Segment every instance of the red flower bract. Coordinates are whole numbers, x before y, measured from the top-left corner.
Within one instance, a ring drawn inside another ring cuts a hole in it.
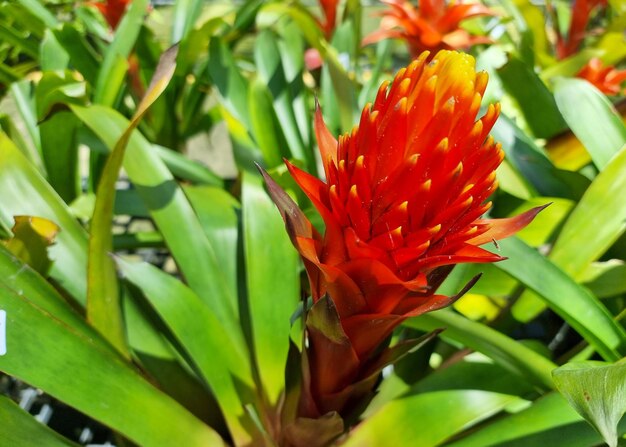
[[[604,66],[601,60],[597,58],[593,58],[575,75],[579,78],[585,79],[606,95],[617,95],[621,92],[626,93],[626,89],[622,89],[622,85],[626,80],[626,70],[619,70],[612,66]]]
[[[324,334],[324,324],[307,321],[309,336],[310,391],[320,413],[341,409],[351,396],[340,394],[357,381],[365,379],[363,372],[381,344],[404,319],[449,305],[457,298],[434,294],[453,264],[470,262],[477,263],[500,261],[502,257],[478,246],[511,235],[530,222],[541,208],[507,219],[484,219],[480,217],[491,207],[487,199],[497,187],[495,171],[503,159],[501,147],[488,135],[499,114],[499,105],[490,105],[484,115],[476,119],[487,82],[487,73],[475,73],[474,59],[469,55],[442,50],[428,62],[429,54],[425,53],[407,67],[399,71],[392,83],[382,84],[374,103],[364,107],[358,128],[336,140],[328,131],[318,108],[314,125],[326,176],[324,182],[287,162],[290,173],[320,213],[326,225],[324,237],[317,233],[302,213],[267,176],[270,191],[285,220],[293,242],[303,258],[316,305],[327,293],[335,309],[320,311],[338,318],[343,334]],[[329,361],[336,365],[330,373],[324,366]]]
[[[115,30],[119,24],[125,12],[130,0],[106,0],[90,3],[94,6],[101,12],[104,17],[111,28],[111,29]]]
[[[472,17],[496,15],[488,7],[476,2],[466,2],[446,3],[446,0],[419,0],[419,8],[415,6],[408,0],[381,0],[390,7],[382,13],[383,18],[379,29],[366,37],[362,43],[367,44],[373,43],[386,38],[397,38],[407,41],[411,54],[415,57],[425,50],[436,51],[443,49],[466,49],[476,44],[483,43],[490,43],[489,39],[483,36],[475,36],[460,27],[461,22]]]

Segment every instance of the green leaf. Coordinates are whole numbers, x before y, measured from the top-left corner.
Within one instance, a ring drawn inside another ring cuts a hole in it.
[[[11,95],[15,103],[17,109],[25,125],[34,147],[41,153],[41,145],[40,134],[38,124],[38,120],[35,107],[33,83],[28,79],[13,83],[10,88]]]
[[[626,229],[626,204],[621,195],[626,188],[626,147],[604,167],[604,169],[594,180],[567,220],[556,241],[550,254],[550,260],[560,267],[575,279],[579,279],[581,275],[591,262],[598,259]],[[582,245],[579,241],[586,241]]]
[[[35,92],[35,98],[37,118],[39,122],[48,118],[60,109],[64,108],[64,104],[71,103],[82,104],[86,102],[86,86],[85,82],[79,79],[77,74],[69,71],[63,72],[48,72],[44,74],[37,85]],[[42,152],[44,151],[43,147],[44,143],[42,140]]]
[[[289,347],[290,317],[298,305],[300,288],[299,277],[299,257],[291,243],[280,215],[272,201],[263,189],[261,178],[252,174],[244,173],[242,192],[244,243],[248,297],[248,303],[252,328],[252,335],[256,361],[263,387],[272,406],[276,404],[281,393],[285,387],[285,378],[284,374]]]
[[[216,186],[221,187],[224,183],[222,179],[207,167],[199,162],[190,159],[178,152],[164,147],[155,145],[153,149],[160,157],[167,166],[173,175],[184,180],[196,183]]]
[[[77,447],[78,445],[64,438],[50,428],[36,420],[29,414],[7,397],[0,395],[0,419],[4,422],[0,426],[0,436],[5,444],[14,447],[30,447],[34,446],[47,447]]]
[[[233,338],[238,340],[239,346],[245,346],[237,312],[236,301],[223,276],[214,249],[206,237],[195,213],[183,191],[175,181],[170,172],[148,141],[136,130],[131,137],[125,154],[124,167],[162,235],[186,281],[197,294],[219,314],[221,320]],[[118,113],[106,107],[94,106],[87,108],[71,106],[75,114],[111,149],[128,125],[128,121]]]
[[[312,126],[313,120],[310,105],[310,90],[304,85],[304,59],[302,56],[305,50],[306,46],[298,25],[294,22],[284,22],[284,26],[280,27],[278,30],[282,37],[278,44],[285,75],[291,94],[292,100],[292,108],[299,130],[298,135],[302,140],[306,147],[306,157],[308,157],[309,167],[309,172],[317,172],[314,154],[312,152],[313,145]]]
[[[622,194],[626,187],[626,149],[624,149],[607,164],[604,169],[593,181],[565,223],[548,258],[576,281],[580,281],[584,272],[591,263],[599,258],[615,241],[625,231],[626,209]],[[538,298],[528,294],[524,294],[513,307],[514,315],[523,321],[528,321],[542,311],[545,307]],[[584,245],[579,241],[585,241]]]
[[[502,147],[506,154],[507,161],[543,196],[573,198],[571,188],[556,175],[556,169],[544,151],[509,118],[505,115],[501,115],[493,128],[491,133],[496,140],[502,143]]]
[[[318,50],[325,61],[335,94],[334,101],[338,104],[340,124],[343,129],[347,130],[352,128],[356,114],[357,106],[355,87],[351,78],[341,63],[335,46],[331,46],[325,39],[314,18],[303,5],[271,2],[263,6],[260,13],[286,15],[296,22],[310,46]],[[351,53],[352,47],[344,49]]]
[[[555,92],[555,97],[558,107],[571,130],[583,144],[589,153],[594,163],[599,170],[603,170],[614,155],[623,148],[626,143],[626,127],[606,96],[586,81],[579,79],[561,79],[556,83]]]
[[[564,395],[572,407],[588,421],[603,437],[606,443],[611,447],[618,447],[618,423],[626,411],[626,362],[622,361],[615,364],[606,364],[599,362],[590,362],[570,363],[562,366],[553,371],[554,380],[558,390]]]
[[[516,57],[511,55],[508,62],[497,71],[506,91],[514,98],[523,114],[525,120],[533,135],[537,138],[550,138],[565,129],[566,125],[556,104],[553,96],[534,71],[532,67]]]
[[[129,364],[111,350],[102,347],[102,341],[98,342],[56,319],[29,301],[27,297],[18,294],[4,287],[0,287],[0,301],[6,313],[7,354],[0,357],[0,370],[38,388],[108,426],[139,445],[170,445],[173,439],[190,446],[223,445],[223,441],[212,429],[202,423],[175,401],[157,389],[146,380]],[[59,380],[70,371],[73,380]]]
[[[546,303],[592,345],[593,345],[604,358],[611,361],[619,360],[626,353],[626,331],[614,321],[610,313],[602,303],[590,294],[587,290],[575,283],[573,279],[546,258],[517,238],[513,237],[499,242],[501,255],[509,259],[495,264],[500,268],[542,297]]]
[[[237,67],[233,56],[230,50],[224,42],[218,38],[212,38],[209,45],[209,62],[207,66],[208,74],[221,96],[225,106],[231,114],[247,128],[250,128],[250,122],[248,108],[248,83],[242,75]]]
[[[502,333],[483,324],[472,321],[449,310],[441,310],[410,319],[404,325],[426,331],[442,328],[447,328],[440,336],[440,338],[453,340],[482,353],[489,357],[495,362],[511,372],[541,388],[548,389],[553,388],[551,372],[556,366],[551,361]]]
[[[30,267],[17,258],[4,247],[0,246],[0,287],[9,289],[16,293],[27,296],[30,302],[54,318],[77,331],[81,331],[105,349],[115,352],[112,347],[98,336],[95,330],[86,324],[86,322],[46,280]]]
[[[60,228],[53,222],[44,218],[28,216],[15,216],[15,224],[12,229],[13,237],[5,243],[8,250],[34,269],[43,275],[46,275],[50,267],[51,261],[48,256],[48,247],[53,244]]]
[[[178,47],[174,46],[165,52],[162,56],[149,86],[126,130],[122,134],[108,158],[102,172],[98,186],[89,242],[87,317],[91,324],[96,328],[115,346],[123,353],[128,355],[124,333],[116,271],[109,254],[113,249],[111,221],[112,223],[116,189],[115,186],[124,158],[126,147],[134,130],[147,110],[165,89],[174,73]]]
[[[432,447],[439,445],[448,438],[469,427],[499,412],[508,404],[518,399],[517,397],[498,393],[475,390],[446,390],[413,395],[391,401],[355,428],[342,446],[349,447],[372,447],[386,445]],[[419,417],[419,423],[415,423],[417,417]]]
[[[626,263],[621,260],[613,259],[605,262],[595,262],[590,265],[581,276],[581,282],[597,296],[600,298],[608,298],[626,293]]]
[[[52,30],[46,28],[44,38],[41,43],[40,48],[40,58],[42,71],[64,70],[67,68],[69,60],[69,55],[57,40]]]
[[[25,8],[39,19],[49,28],[55,28],[58,24],[57,20],[52,13],[51,13],[37,0],[18,0]]]
[[[85,36],[79,33],[74,24],[66,23],[59,29],[53,30],[54,35],[59,43],[60,43],[69,56],[70,65],[76,69],[90,85],[95,85],[98,74],[98,68],[101,61],[96,53],[87,40]]]
[[[516,447],[539,446],[555,446],[566,445],[570,447],[587,447],[598,444],[601,440],[600,436],[570,407],[562,396],[555,392],[543,397],[534,402],[532,406],[520,412],[505,416],[493,422],[470,434],[459,441],[451,443],[448,447]],[[622,424],[622,434],[626,429],[626,424]]]
[[[199,0],[177,0],[174,6],[172,22],[171,37],[170,43],[174,44],[184,40],[193,28],[195,22],[202,12],[203,1]]]
[[[230,297],[234,299],[238,296],[238,252],[240,248],[239,223],[239,217],[241,213],[241,207],[238,201],[231,195],[222,189],[209,186],[192,186],[188,185],[183,187],[185,194],[191,203],[206,236],[214,250],[221,273],[232,292]],[[237,302],[233,301],[232,305],[237,307]]]
[[[149,0],[134,0],[129,6],[120,23],[116,31],[113,42],[108,46],[96,81],[94,93],[94,103],[110,106],[114,104],[122,86],[127,72],[127,64],[126,60],[130,54],[139,34],[149,2]]]
[[[118,264],[125,276],[142,290],[148,300],[184,348],[217,399],[224,414],[231,433],[238,446],[250,440],[245,425],[247,418],[242,401],[237,392],[236,383],[240,382],[243,386],[251,386],[252,382],[246,354],[230,343],[231,338],[217,316],[196,294],[175,278],[146,263],[132,263],[119,259]],[[248,429],[251,421],[247,420]]]
[[[268,168],[273,168],[282,164],[283,152],[288,159],[289,157],[288,148],[280,125],[275,113],[272,99],[265,82],[256,77],[251,83],[248,93],[248,107],[252,133],[257,144],[262,153],[265,164]]]
[[[272,96],[276,119],[267,127],[270,129],[280,123],[279,129],[280,133],[275,129],[274,133],[280,138],[284,133],[284,138],[288,143],[288,147],[277,147],[276,151],[282,150],[288,158],[294,158],[310,163],[311,155],[306,149],[300,134],[293,107],[294,103],[292,98],[291,81],[288,83],[282,61],[277,36],[268,29],[257,35],[255,49],[255,62],[258,68],[258,79],[252,83],[252,89],[258,81],[267,87]]]
[[[50,184],[66,203],[70,203],[77,198],[81,190],[79,168],[77,132],[80,122],[73,114],[67,111],[60,111],[39,125],[41,138],[42,154],[47,174],[47,179]]]
[[[0,219],[9,229],[13,223],[13,216],[20,215],[43,217],[57,224],[61,229],[55,244],[50,249],[50,255],[54,262],[50,271],[50,275],[60,287],[64,289],[78,302],[84,305],[86,298],[87,237],[84,231],[63,201],[42,177],[36,169],[13,144],[4,133],[0,133],[0,195],[2,199],[0,206]]]

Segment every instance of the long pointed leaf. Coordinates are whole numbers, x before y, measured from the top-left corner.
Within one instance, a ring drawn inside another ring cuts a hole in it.
[[[0,132],[0,195],[2,199],[0,206],[0,218],[5,226],[9,228],[13,227],[13,216],[20,215],[43,217],[57,224],[61,229],[55,245],[50,248],[50,255],[54,262],[49,275],[78,302],[84,305],[86,301],[87,238],[85,232],[70,212],[67,206],[35,168],[14,145],[4,133]]]
[[[496,264],[498,268],[502,269],[541,296],[548,304],[556,312],[587,340],[606,360],[616,361],[626,354],[626,331],[616,322],[603,304],[582,287],[575,283],[573,279],[546,258],[517,238],[513,237],[499,242],[502,255],[510,259]]]
[[[174,73],[178,47],[174,46],[163,54],[151,82],[132,119],[109,156],[102,172],[98,187],[89,243],[87,318],[108,340],[122,352],[128,355],[124,333],[117,279],[114,265],[108,254],[113,250],[111,223],[115,199],[115,185],[123,162],[127,144],[133,131],[149,107],[165,89]]]
[[[155,388],[130,365],[110,350],[103,349],[99,343],[52,317],[29,301],[27,297],[21,296],[4,287],[0,287],[0,301],[6,313],[7,354],[0,357],[0,370],[43,390],[49,394],[108,426],[140,445],[169,445],[174,441],[190,446],[224,445],[216,433],[193,416],[175,401]]]
[[[41,447],[77,447],[78,445],[64,438],[54,431],[36,420],[7,397],[0,396],[0,420],[2,420],[0,427],[0,437],[5,445],[15,447],[31,447],[35,445]]]
[[[290,318],[297,306],[299,299],[299,267],[298,256],[285,231],[283,222],[272,201],[263,189],[260,177],[245,173],[243,179],[242,201],[243,209],[244,242],[248,291],[248,301],[256,360],[263,385],[271,405],[275,405],[285,386],[284,374],[289,348]]]
[[[243,403],[237,392],[236,382],[240,382],[245,386],[251,386],[251,376],[247,366],[246,353],[238,350],[228,342],[228,334],[216,314],[209,309],[196,294],[175,278],[146,263],[132,263],[118,259],[118,264],[126,277],[143,291],[146,297],[186,350],[215,395],[224,414],[231,433],[235,439],[237,445],[243,445],[250,441],[250,436],[244,425],[247,421],[249,427],[251,422],[245,412]]]

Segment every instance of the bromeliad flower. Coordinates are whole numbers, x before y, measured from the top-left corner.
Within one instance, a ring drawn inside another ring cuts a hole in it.
[[[597,8],[607,7],[607,0],[575,0],[572,9],[572,13],[571,20],[567,36],[563,36],[559,31],[558,26],[554,25],[557,34],[556,49],[556,54],[559,59],[563,59],[572,55],[577,52],[586,35],[586,29],[592,12]]]
[[[621,92],[626,93],[626,89],[622,89],[622,85],[626,80],[626,70],[619,70],[612,66],[604,66],[601,60],[597,58],[592,58],[576,75],[576,77],[584,79],[588,81],[604,94],[609,95],[617,95]]]
[[[319,4],[323,14],[323,19],[318,20],[319,27],[324,33],[327,39],[331,38],[336,26],[337,13],[337,9],[339,2],[338,0],[319,0]]]
[[[430,60],[427,52],[397,74],[393,82],[381,85],[374,103],[364,107],[358,128],[336,140],[326,128],[319,107],[315,119],[315,129],[326,178],[324,182],[287,162],[290,173],[320,213],[326,225],[323,237],[318,233],[286,194],[265,174],[269,189],[282,214],[292,241],[303,258],[311,285],[314,305],[307,319],[308,339],[308,370],[304,372],[308,387],[301,402],[301,414],[315,417],[332,410],[346,412],[360,393],[369,392],[373,383],[364,384],[385,340],[404,319],[447,306],[457,298],[434,293],[454,264],[496,262],[504,258],[481,247],[485,243],[510,236],[528,224],[541,208],[507,219],[486,219],[481,217],[492,205],[487,200],[497,187],[495,171],[503,159],[503,150],[488,134],[499,114],[499,105],[490,105],[484,115],[476,121],[487,80],[487,73],[476,73],[474,59],[469,55],[443,50]],[[341,326],[332,328],[332,318],[336,318]]]
[[[468,2],[448,3],[444,0],[420,0],[419,8],[415,6],[408,0],[381,0],[390,7],[382,13],[383,18],[379,30],[372,33],[364,39],[363,44],[365,45],[389,38],[398,38],[406,41],[409,46],[411,55],[415,57],[427,49],[433,53],[442,49],[466,49],[476,44],[483,43],[490,43],[489,39],[483,36],[475,36],[460,27],[460,22],[473,17],[495,15],[493,11],[480,3]]]
[[[130,1],[131,0],[106,0],[102,1],[89,3],[98,9],[102,14],[112,30],[116,29],[123,16]]]

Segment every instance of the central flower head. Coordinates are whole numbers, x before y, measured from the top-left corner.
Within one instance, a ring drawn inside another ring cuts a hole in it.
[[[318,210],[325,223],[324,236],[320,235],[286,193],[265,173],[269,191],[280,210],[293,243],[301,254],[309,277],[314,304],[307,318],[308,356],[304,396],[301,400],[304,415],[319,415],[331,410],[342,411],[373,386],[370,368],[388,336],[404,319],[449,305],[464,292],[452,297],[434,294],[437,288],[449,273],[452,265],[467,262],[492,262],[505,259],[484,249],[480,245],[512,235],[530,222],[541,207],[509,219],[481,219],[491,204],[487,200],[497,187],[495,171],[504,158],[502,148],[488,135],[499,114],[499,105],[489,105],[482,117],[477,117],[487,82],[487,73],[476,73],[474,59],[469,55],[443,50],[431,58],[427,52],[398,73],[392,82],[381,85],[374,103],[364,107],[358,128],[336,140],[326,127],[318,107],[314,126],[327,180],[323,181],[286,162],[290,173]]]
[[[325,237],[297,237],[297,243],[303,256],[311,262],[309,274],[312,278],[314,300],[329,291],[341,316],[368,313],[401,314],[438,305],[441,297],[432,295],[438,267],[464,262],[494,262],[503,258],[477,246],[496,238],[508,236],[530,221],[535,214],[523,215],[514,219],[498,221],[479,219],[491,206],[486,200],[496,188],[495,170],[503,160],[503,152],[488,134],[499,114],[499,105],[491,105],[480,119],[476,120],[487,81],[487,73],[475,73],[474,59],[468,55],[450,51],[441,51],[429,62],[426,52],[407,67],[400,70],[391,84],[385,82],[380,88],[375,101],[364,108],[358,127],[336,141],[326,128],[318,108],[316,120],[316,132],[326,176],[325,183],[287,162],[291,174],[319,211],[326,225]]]

